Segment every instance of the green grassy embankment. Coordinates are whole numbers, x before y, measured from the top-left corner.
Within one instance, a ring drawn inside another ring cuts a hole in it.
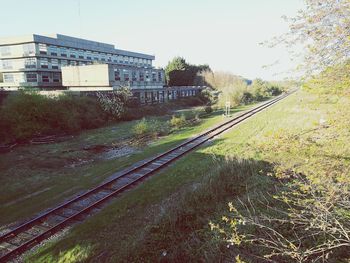
[[[176,145],[189,137],[209,128],[222,120],[221,111],[216,111],[209,115],[204,115],[196,125],[190,125],[174,131],[168,135],[155,139],[146,140],[145,144],[127,144],[129,140],[138,142],[133,137],[133,128],[138,121],[123,122],[106,127],[82,132],[80,135],[63,142],[44,145],[27,145],[19,147],[8,153],[1,154],[0,165],[0,215],[0,226],[32,216],[36,213],[53,206],[82,190],[90,188],[98,184],[112,174],[129,166],[138,161],[152,156]],[[105,158],[104,147],[121,147],[121,151],[130,151],[119,157]],[[201,107],[179,110],[176,114],[193,114],[198,112],[205,113]],[[172,116],[147,117],[161,124],[167,122]],[[234,109],[235,113],[252,106],[244,106]],[[89,147],[93,150],[83,150]],[[102,147],[102,151],[98,151]]]
[[[80,261],[97,262],[215,262],[229,259],[231,262],[236,254],[246,251],[228,249],[222,240],[210,230],[209,222],[219,222],[227,210],[227,202],[231,201],[236,203],[238,199],[257,201],[261,198],[261,193],[273,193],[276,189],[276,180],[271,174],[290,170],[304,174],[314,180],[330,175],[339,177],[349,175],[350,137],[348,129],[350,121],[350,97],[328,96],[320,96],[300,91],[267,110],[246,121],[214,141],[201,147],[165,170],[146,181],[111,204],[100,213],[74,228],[61,240],[49,243],[27,258],[31,262],[76,262]],[[328,125],[320,124],[320,120],[326,120]]]

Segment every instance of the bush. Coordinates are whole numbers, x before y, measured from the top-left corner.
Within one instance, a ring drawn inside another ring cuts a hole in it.
[[[245,92],[244,92],[241,100],[242,104],[249,104],[255,101],[253,100],[255,99],[252,93],[251,93],[247,91]]]
[[[94,128],[98,127],[107,121],[107,117],[98,103],[95,99],[86,97],[81,97],[61,96],[57,98],[51,98],[37,94],[39,93],[21,91],[17,94],[12,94],[5,99],[0,111],[0,138],[2,142],[8,142],[16,140],[23,141],[35,136],[43,135],[69,133],[74,133],[84,129]]]
[[[146,135],[148,132],[149,134],[150,129],[149,125],[146,119],[144,117],[143,119],[137,122],[133,128],[133,133],[136,137],[140,137]]]
[[[175,117],[177,116],[173,115],[170,121],[170,125],[173,127],[177,128],[178,129],[183,127],[187,124],[185,116],[183,114],[179,117]]]
[[[133,133],[135,137],[142,137],[146,135],[159,136],[164,136],[169,134],[170,132],[170,127],[168,122],[162,122],[155,120],[148,120],[144,118],[143,119],[137,122],[133,128]]]
[[[209,114],[213,112],[213,110],[211,106],[206,106],[204,109],[207,114]]]

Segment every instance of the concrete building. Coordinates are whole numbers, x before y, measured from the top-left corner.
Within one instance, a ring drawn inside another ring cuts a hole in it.
[[[60,89],[64,88],[62,84],[62,76],[61,71],[63,67],[72,66],[82,66],[102,63],[112,66],[114,71],[116,81],[121,85],[127,84],[131,86],[164,86],[164,74],[162,70],[157,70],[152,67],[152,61],[156,58],[152,55],[143,54],[117,49],[113,45],[72,37],[62,35],[44,36],[34,34],[22,37],[4,38],[0,39],[0,74],[3,78],[0,88],[7,90],[15,90],[19,87],[34,87],[46,90],[51,89]]]

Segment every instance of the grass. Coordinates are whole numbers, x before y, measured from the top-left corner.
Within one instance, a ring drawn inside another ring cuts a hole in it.
[[[315,180],[323,175],[343,176],[345,181],[349,173],[350,151],[348,143],[350,136],[348,129],[350,121],[350,110],[348,97],[336,97],[328,98],[303,92],[298,92],[269,109],[246,121],[213,142],[201,147],[165,170],[149,179],[111,204],[100,213],[74,228],[61,240],[49,243],[27,258],[31,262],[55,262],[71,256],[72,252],[84,254],[86,262],[193,262],[233,260],[234,256],[241,251],[227,249],[225,244],[210,230],[209,222],[220,221],[222,215],[226,213],[227,201],[250,198],[257,200],[261,197],[259,192],[273,192],[275,188],[275,180],[268,175],[272,172],[291,170],[304,173]],[[319,124],[322,119],[326,120],[327,125]]]
[[[201,123],[195,126],[188,126],[152,142],[148,145],[141,145],[135,146],[135,152],[126,156],[110,160],[102,159],[99,154],[84,150],[84,148],[99,145],[109,146],[118,145],[132,136],[131,132],[137,121],[124,122],[114,125],[98,129],[86,131],[70,140],[59,143],[33,146],[29,145],[17,148],[11,152],[1,155],[0,164],[0,213],[0,224],[3,225],[30,217],[46,208],[51,207],[78,192],[92,187],[99,183],[112,174],[138,161],[156,154],[176,145],[191,136],[209,128],[221,120],[221,112],[217,111],[203,118]],[[177,114],[190,115],[202,109],[200,108],[180,110]],[[172,116],[163,116],[161,117],[149,117],[159,122],[168,121]],[[247,108],[246,106],[234,110],[238,112]]]

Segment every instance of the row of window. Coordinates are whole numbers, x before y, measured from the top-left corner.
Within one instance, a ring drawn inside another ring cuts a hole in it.
[[[14,73],[16,74],[10,73],[4,73],[3,76],[4,82],[9,83],[26,82],[30,83],[37,82],[51,83],[50,82],[56,83],[61,82],[61,73],[57,72],[53,73],[49,72],[43,72],[39,74],[35,73],[26,73],[25,75],[22,73]]]
[[[152,60],[148,59],[141,58],[129,56],[118,55],[107,53],[92,51],[76,49],[72,48],[60,47],[39,43],[37,48],[34,43],[29,43],[29,44],[6,46],[0,47],[0,54],[2,57],[9,56],[26,56],[35,55],[38,49],[39,54],[45,55],[58,56],[66,58],[80,59],[84,59],[94,61],[103,61],[107,62],[139,66],[152,66]]]
[[[92,51],[80,50],[75,49],[71,48],[51,46],[46,45],[41,43],[39,46],[39,53],[45,55],[57,56],[73,58],[85,59],[90,60],[110,62],[126,64],[135,65],[147,65],[151,66],[153,62],[149,59],[146,59],[128,56],[116,55],[111,54]]]
[[[81,65],[90,65],[94,62],[85,62],[81,61],[69,60],[55,59],[41,58],[37,60],[36,58],[27,58],[23,59],[5,60],[0,61],[0,69],[4,69],[8,70],[13,69],[24,69],[22,68],[30,69],[37,68],[38,66],[37,61],[39,61],[39,66],[40,68],[49,69],[60,69],[62,65],[63,66],[72,65],[72,66]]]
[[[146,72],[140,71],[135,71],[115,69],[114,72],[114,80],[117,81],[148,81],[152,80],[152,82],[163,81],[162,71],[156,72],[151,72],[151,73],[147,71]],[[151,74],[151,79],[150,77]]]
[[[195,96],[197,91],[193,90],[186,90],[184,91],[157,91],[145,92],[141,92],[136,94],[139,98],[141,103],[147,103],[160,102],[164,102],[164,99],[167,97],[168,100],[173,100],[178,98],[176,97],[182,97]]]

